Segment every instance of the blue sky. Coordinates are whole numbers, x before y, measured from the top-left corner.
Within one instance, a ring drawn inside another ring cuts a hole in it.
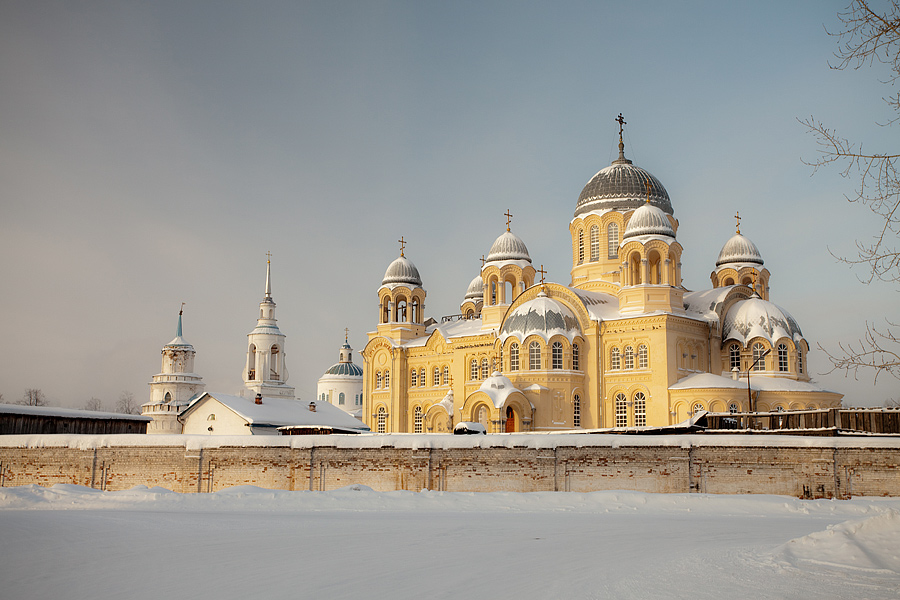
[[[626,117],[626,154],[667,186],[680,226],[685,286],[707,289],[717,253],[733,231],[735,210],[743,215],[741,230],[759,246],[771,275],[771,299],[795,315],[812,347],[852,340],[871,322],[896,314],[897,289],[882,283],[866,286],[829,254],[852,254],[855,240],[873,235],[878,220],[842,199],[854,186],[833,170],[815,174],[800,159],[815,159],[817,146],[796,120],[813,115],[875,151],[896,147],[895,132],[876,126],[888,118],[882,67],[836,72],[827,66],[836,42],[825,33],[844,3],[600,2],[4,2],[0,4],[0,303],[6,341],[0,351],[0,394],[14,401],[29,387],[41,388],[53,404],[79,406],[95,395],[111,407],[124,389],[144,402],[150,377],[159,370],[159,348],[173,337],[178,307],[185,301],[185,336],[197,350],[196,368],[212,391],[236,392],[264,283],[266,252],[273,252],[273,287],[292,386],[309,399],[322,372],[337,360],[345,326],[357,351],[377,321],[377,290],[386,267],[398,255],[400,235],[425,282],[427,316],[452,315],[511,209],[513,227],[551,280],[568,284],[571,264],[568,227],[581,187],[616,156],[618,112]],[[900,397],[900,383],[831,374],[815,377],[855,406]],[[823,353],[810,353],[811,372],[828,370]]]

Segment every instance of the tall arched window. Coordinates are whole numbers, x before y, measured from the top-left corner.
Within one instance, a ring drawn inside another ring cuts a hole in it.
[[[377,415],[377,433],[386,433],[386,411],[383,406],[378,408]]]
[[[615,223],[610,223],[607,230],[608,252],[608,258],[614,259],[618,257],[619,236],[618,225]]]
[[[574,343],[572,347],[572,369],[576,371],[580,370],[580,348],[578,344]]]
[[[621,367],[621,357],[619,348],[616,347],[611,350],[610,363],[610,370],[619,370]]]
[[[482,405],[478,411],[478,422],[482,425],[487,429],[488,427],[488,410],[486,406]]]
[[[615,397],[615,427],[627,427],[628,422],[627,417],[627,403],[625,395],[622,393],[618,393]]]
[[[634,350],[632,346],[626,346],[624,352],[624,369],[634,369]]]
[[[433,370],[433,386],[436,387],[440,386],[440,368],[436,366],[435,366]]]
[[[638,349],[638,368],[643,369],[648,368],[649,364],[649,357],[648,348],[645,344],[641,344]]]
[[[411,318],[411,322],[416,323],[421,323],[420,314],[420,304],[418,299],[413,299],[412,306]]]
[[[563,369],[563,348],[561,342],[557,341],[552,344],[551,348],[552,368],[555,369]]]
[[[418,373],[417,369],[412,369],[411,371],[410,386],[413,387],[417,387],[418,385]]]
[[[519,347],[517,343],[512,343],[509,350],[510,364],[510,371],[519,371]]]
[[[426,385],[426,372],[424,367],[420,369],[419,376],[419,383],[420,387],[425,387]]]
[[[736,368],[740,371],[741,361],[741,346],[738,344],[732,344],[729,349],[730,367],[732,370]]]
[[[166,392],[164,399],[164,402],[169,403],[167,402],[171,402],[171,396],[170,392]]]
[[[375,380],[375,389],[380,389],[382,385],[382,375],[381,371],[377,371],[376,373]]]
[[[799,346],[797,351],[798,361],[798,372],[799,374],[803,374],[803,350],[802,346]]]
[[[593,262],[599,260],[599,227],[595,225],[590,228],[590,260]]]
[[[345,395],[342,391],[339,395],[339,405],[344,405],[345,403]]]
[[[487,358],[483,358],[481,362],[481,379],[483,380],[488,378],[489,374],[489,363]]]
[[[251,381],[255,380],[256,368],[256,346],[252,343],[249,348],[248,373],[247,379]]]
[[[384,388],[387,389],[390,387],[390,372],[386,370],[384,372],[383,380]]]
[[[577,235],[578,243],[578,258],[577,263],[581,265],[584,261],[584,231],[580,228]]]
[[[470,363],[470,371],[469,375],[471,380],[478,380],[478,363],[476,359],[472,359]]]
[[[577,393],[573,397],[573,427],[581,427],[581,408],[580,397]]]
[[[443,368],[443,382],[442,382],[444,386],[448,386],[449,384],[449,368],[446,364]]]
[[[423,415],[421,406],[416,406],[414,413],[414,433],[423,433]]]
[[[529,346],[529,370],[541,370],[541,350],[539,342],[535,341],[532,341]]]
[[[778,344],[777,348],[778,368],[779,372],[788,372],[788,352],[787,348],[785,344],[781,343],[782,344]]]
[[[634,420],[635,426],[646,426],[647,423],[646,418],[646,399],[644,393],[638,391],[634,396]]]
[[[754,361],[757,361],[753,371],[761,371],[765,370],[765,359],[759,360],[763,355],[765,351],[764,345],[758,342],[752,345],[752,352]]]
[[[280,365],[280,360],[279,349],[277,345],[273,345],[270,349],[270,355],[271,359],[270,368],[270,379],[274,381],[279,381]]]

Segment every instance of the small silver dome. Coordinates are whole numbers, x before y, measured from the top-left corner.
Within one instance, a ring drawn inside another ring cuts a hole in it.
[[[638,208],[647,201],[647,181],[650,185],[650,203],[669,214],[674,214],[667,191],[659,180],[645,169],[636,166],[626,159],[620,159],[597,173],[584,187],[578,199],[574,215],[575,217],[596,210],[629,210]]]
[[[631,216],[623,234],[623,241],[629,238],[646,235],[657,235],[675,238],[675,232],[669,219],[665,213],[659,208],[649,203],[645,202]]]
[[[422,282],[418,270],[410,260],[401,255],[390,264],[385,273],[382,283],[382,285],[393,285],[402,284],[414,287],[422,287]]]
[[[510,231],[506,231],[494,241],[486,260],[486,262],[493,262],[519,260],[524,260],[531,263],[531,259],[526,246],[522,240]]]
[[[480,300],[483,296],[483,278],[479,275],[472,280],[467,289],[464,300]]]
[[[738,232],[726,242],[719,254],[716,263],[717,268],[725,264],[740,263],[752,263],[760,265],[764,264],[763,258],[755,244],[750,240]]]

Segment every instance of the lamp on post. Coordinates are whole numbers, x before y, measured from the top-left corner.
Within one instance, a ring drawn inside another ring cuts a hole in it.
[[[748,382],[748,407],[750,410],[750,412],[757,412],[753,408],[752,394],[751,390],[750,381],[750,374],[754,369],[758,363],[766,357],[771,351],[771,349],[768,349],[754,361],[748,370],[747,374]]]

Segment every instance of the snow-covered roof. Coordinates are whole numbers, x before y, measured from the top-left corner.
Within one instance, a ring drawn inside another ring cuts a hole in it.
[[[725,299],[734,286],[722,287],[685,293],[683,299],[686,311],[700,316],[704,319],[713,322],[718,322],[719,318],[719,314]]]
[[[668,388],[670,390],[695,389],[747,389],[747,378],[743,377],[735,380],[730,377],[709,373],[696,373],[683,378]],[[801,381],[784,377],[773,377],[753,374],[750,380],[750,388],[755,391],[822,393],[820,392],[835,393],[820,387],[814,383]]]
[[[413,287],[422,287],[422,281],[418,271],[413,262],[402,255],[390,264],[386,271],[381,285],[392,287],[401,285],[405,285]]]
[[[505,318],[500,333],[501,342],[511,336],[516,337],[520,342],[530,335],[536,334],[547,341],[555,335],[562,335],[571,341],[577,336],[582,335],[577,319],[570,309],[561,303],[549,297],[542,291],[533,299],[518,306]]]
[[[94,419],[112,420],[115,419],[148,422],[152,420],[151,418],[139,415],[74,409],[61,407],[33,406],[0,403],[0,413],[26,415],[73,418]]]
[[[532,262],[525,243],[517,236],[508,230],[494,241],[486,259],[485,266],[492,263],[500,263],[517,262],[522,266],[528,265]]]
[[[633,164],[620,153],[620,158],[594,175],[583,189],[578,199],[575,211],[576,217],[591,211],[604,209],[625,210],[636,209],[646,202],[648,195],[646,184],[650,183],[650,203],[660,208],[670,215],[673,211],[667,191],[659,180],[646,170]]]
[[[484,393],[490,397],[495,407],[500,408],[504,405],[508,397],[514,393],[522,393],[512,384],[511,380],[497,371],[494,371],[491,376],[484,380],[478,391]]]
[[[581,299],[592,320],[597,321],[605,321],[618,319],[622,316],[619,311],[619,301],[616,296],[602,292],[595,292],[578,289],[571,289],[571,291]]]
[[[746,389],[747,386],[746,381],[737,380],[727,377],[710,373],[696,373],[687,376],[679,380],[668,388],[670,390],[695,389]],[[753,377],[754,382],[758,377]]]
[[[663,210],[649,203],[645,203],[636,209],[629,220],[625,228],[622,238],[623,245],[627,239],[645,236],[660,236],[666,241],[671,241],[666,238],[675,238],[675,232],[669,219]]]
[[[746,263],[758,268],[764,264],[760,251],[752,241],[739,233],[737,233],[729,239],[722,248],[718,256],[716,263],[717,271],[719,267],[730,266],[738,268],[735,263],[745,264]]]
[[[286,427],[330,427],[347,430],[368,430],[368,427],[339,408],[327,402],[315,400],[311,401],[303,401],[290,398],[263,397],[262,404],[256,404],[254,399],[212,392],[208,392],[199,397],[186,409],[181,418],[185,418],[202,403],[208,400],[215,400],[224,405],[251,424],[257,426]],[[310,405],[315,406],[315,412],[309,409]]]
[[[464,297],[465,300],[477,300],[482,298],[483,294],[483,278],[478,274],[470,283]]]
[[[755,295],[753,297],[735,303],[724,317],[722,332],[723,341],[731,339],[738,341],[745,345],[751,340],[758,337],[765,339],[771,343],[785,337],[797,343],[803,339],[803,335],[797,322],[787,311],[771,302],[762,299]]]

